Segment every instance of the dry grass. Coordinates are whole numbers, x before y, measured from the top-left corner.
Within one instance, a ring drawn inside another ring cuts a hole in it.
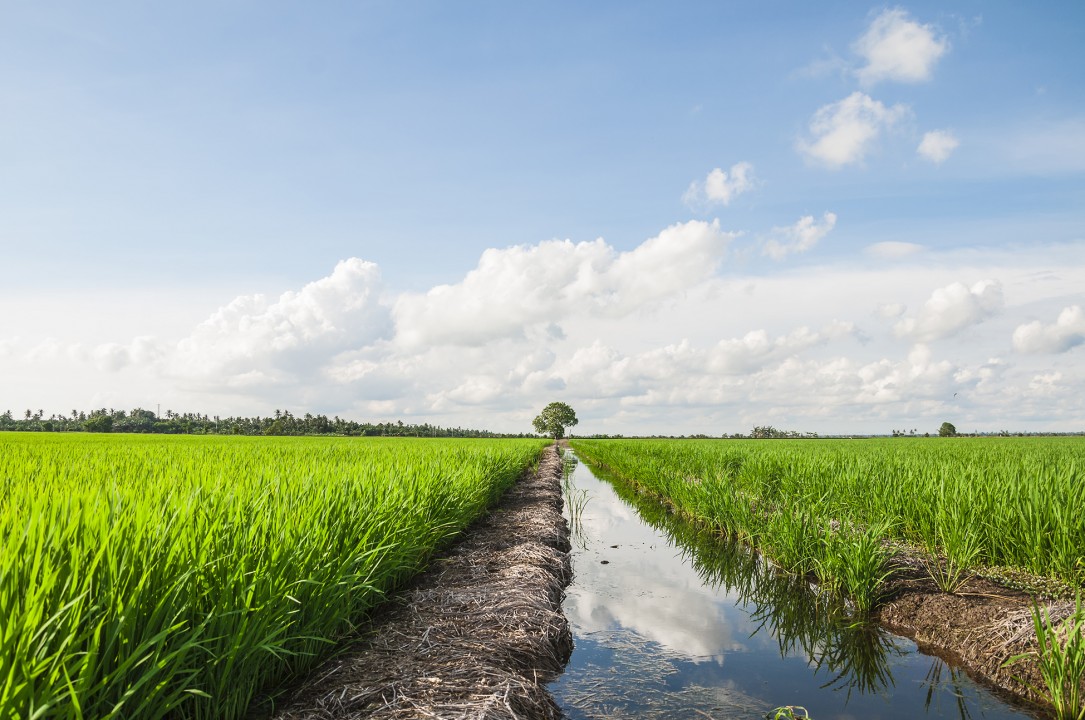
[[[559,606],[571,575],[568,528],[561,514],[561,458],[549,448],[536,475],[522,479],[485,518],[470,529],[464,540],[438,561],[380,615],[355,647],[319,668],[290,697],[277,700],[276,720],[364,718],[465,718],[492,720],[560,717],[560,711],[544,685],[562,671],[572,649],[572,636]]]

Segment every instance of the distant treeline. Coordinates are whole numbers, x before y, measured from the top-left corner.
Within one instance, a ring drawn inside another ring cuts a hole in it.
[[[637,439],[641,438],[652,439],[774,439],[873,439],[887,437],[886,435],[868,434],[820,435],[815,432],[803,432],[791,430],[781,430],[771,426],[755,426],[749,434],[736,433],[713,436],[704,434],[679,435],[626,436],[619,434],[594,434],[576,436],[585,439]],[[942,433],[958,437],[1072,437],[1085,436],[1085,432],[1053,432],[1013,432],[1006,430],[986,432],[961,433],[952,428],[952,433]],[[918,434],[917,430],[898,430],[894,429],[888,437],[903,438],[932,437],[931,433]],[[936,431],[933,436],[938,437],[940,433]]]
[[[247,435],[336,436],[461,437],[537,437],[531,433],[507,434],[458,427],[449,428],[428,424],[407,424],[401,421],[384,423],[360,422],[322,415],[295,416],[289,411],[275,410],[274,415],[266,417],[226,417],[202,415],[198,413],[176,413],[168,409],[161,418],[155,412],[139,408],[128,411],[102,408],[89,413],[73,410],[69,416],[55,414],[45,418],[43,411],[26,410],[22,418],[16,418],[10,410],[0,415],[0,431],[67,432],[106,432],[129,433]]]

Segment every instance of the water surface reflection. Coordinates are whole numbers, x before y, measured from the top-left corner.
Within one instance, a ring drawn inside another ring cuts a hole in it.
[[[575,577],[563,606],[575,635],[576,648],[565,673],[551,688],[570,718],[671,717],[752,718],[762,716],[772,707],[789,704],[806,706],[814,718],[1026,718],[1030,715],[1005,703],[938,659],[919,654],[913,642],[851,620],[845,609],[817,593],[799,579],[780,574],[749,548],[699,531],[621,485],[602,482],[584,465],[572,465],[567,488],[581,497],[573,520]]]

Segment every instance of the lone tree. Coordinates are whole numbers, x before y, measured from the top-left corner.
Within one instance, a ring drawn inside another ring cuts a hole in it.
[[[944,437],[952,437],[957,435],[957,431],[955,427],[952,423],[947,422],[943,422],[939,429],[939,436]]]
[[[538,433],[550,436],[557,440],[564,436],[565,428],[575,426],[578,422],[574,410],[567,404],[560,402],[550,402],[533,421],[533,426]]]

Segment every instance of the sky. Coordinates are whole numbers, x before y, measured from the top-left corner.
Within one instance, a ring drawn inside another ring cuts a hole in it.
[[[523,433],[548,401],[570,403],[583,434],[731,434],[760,425],[820,434],[934,432],[947,420],[962,432],[1085,430],[1085,4],[957,1],[886,5],[840,2],[340,2],[40,3],[0,0],[0,412],[146,408],[226,416],[313,412],[372,422],[399,420]]]

